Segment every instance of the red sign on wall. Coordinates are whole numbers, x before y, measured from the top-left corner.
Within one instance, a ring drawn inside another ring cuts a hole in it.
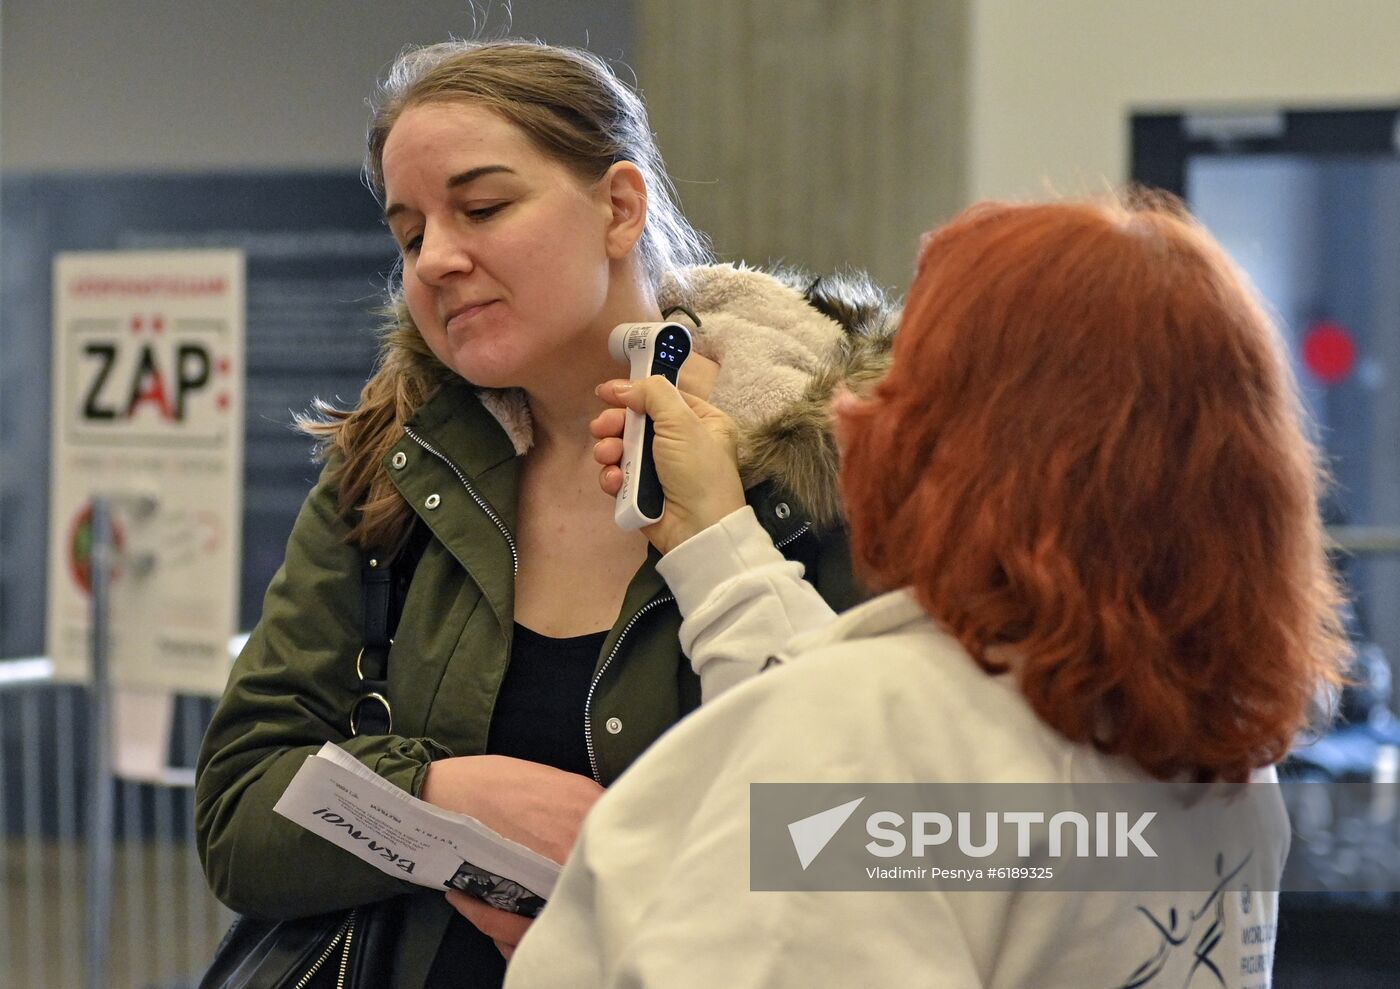
[[[1328,320],[1314,322],[1304,334],[1302,345],[1303,363],[1312,374],[1324,384],[1333,385],[1345,380],[1355,368],[1357,355],[1354,341],[1349,331],[1339,323]]]

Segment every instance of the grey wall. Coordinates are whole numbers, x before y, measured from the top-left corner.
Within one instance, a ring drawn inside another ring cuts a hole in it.
[[[0,7],[0,166],[7,170],[211,170],[358,165],[366,115],[364,101],[379,74],[403,45],[472,35],[474,21],[484,20],[487,34],[510,33],[588,47],[607,58],[631,58],[635,35],[631,0],[517,0],[509,5],[498,0],[409,0],[5,0]]]

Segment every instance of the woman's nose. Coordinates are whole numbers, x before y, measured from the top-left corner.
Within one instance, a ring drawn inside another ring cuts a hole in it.
[[[423,232],[415,267],[418,278],[427,283],[435,284],[455,274],[468,273],[474,265],[466,245],[461,237],[455,236],[453,231],[430,225]]]

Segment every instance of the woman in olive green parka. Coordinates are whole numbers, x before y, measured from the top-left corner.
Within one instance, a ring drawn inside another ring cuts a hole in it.
[[[234,669],[200,756],[196,814],[201,855],[214,892],[235,911],[268,918],[298,917],[401,896],[404,923],[395,963],[395,986],[498,985],[512,938],[467,925],[442,895],[397,881],[275,814],[272,808],[306,757],[331,740],[392,783],[446,808],[469,813],[561,862],[591,801],[653,740],[714,691],[758,670],[763,658],[694,670],[678,644],[680,615],[641,533],[619,531],[598,485],[586,422],[603,408],[592,388],[618,373],[606,350],[608,331],[619,322],[659,320],[661,310],[683,304],[699,319],[684,389],[702,395],[736,421],[746,498],[775,542],[837,611],[858,601],[840,518],[825,403],[834,390],[876,378],[885,365],[894,320],[879,293],[859,278],[815,282],[713,263],[672,203],[640,101],[599,61],[580,52],[518,42],[452,43],[409,52],[399,60],[381,95],[370,130],[368,172],[404,258],[379,364],[356,407],[307,424],[326,444],[327,466],[303,506],[258,624]],[[411,571],[387,665],[392,724],[385,734],[354,734],[349,715],[362,691],[356,663],[363,640],[362,565]],[[588,666],[557,691],[547,672],[527,718],[509,680],[552,643],[589,643]],[[583,715],[576,761],[522,758],[493,733],[507,722],[555,726]]]

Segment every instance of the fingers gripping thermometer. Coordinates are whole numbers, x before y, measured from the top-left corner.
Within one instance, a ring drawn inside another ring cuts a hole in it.
[[[665,500],[653,457],[654,424],[651,418],[628,409],[626,414],[621,465],[623,482],[616,498],[615,521],[623,529],[634,530],[659,521],[663,513]],[[610,335],[609,349],[613,359],[630,364],[630,379],[635,380],[659,374],[676,386],[681,368],[691,352],[691,336],[686,326],[673,322],[627,323],[616,326]]]

